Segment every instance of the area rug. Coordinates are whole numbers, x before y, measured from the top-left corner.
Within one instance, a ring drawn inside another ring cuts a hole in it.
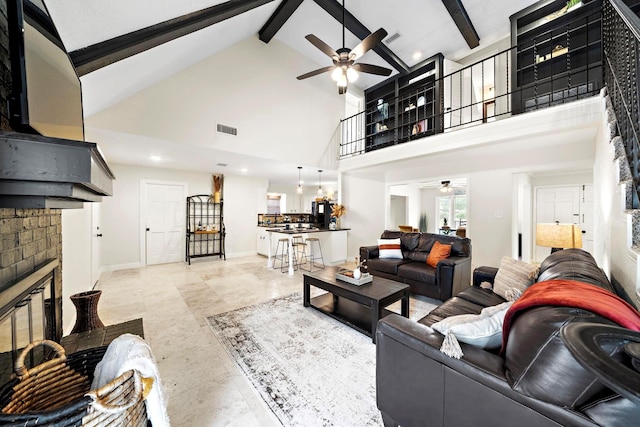
[[[222,344],[284,426],[382,426],[382,421],[375,401],[375,347],[370,338],[313,309],[303,307],[301,293],[296,293],[261,304],[213,316],[207,318],[209,325]]]

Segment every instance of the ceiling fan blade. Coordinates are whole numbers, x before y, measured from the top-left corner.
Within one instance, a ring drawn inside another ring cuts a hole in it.
[[[305,38],[321,51],[327,55],[332,58],[339,56],[335,50],[334,50],[328,45],[313,34],[308,34]]]
[[[375,65],[362,63],[356,63],[351,66],[357,71],[372,74],[385,76],[389,76],[393,70]]]
[[[363,40],[353,49],[351,50],[350,57],[355,60],[363,55],[383,40],[387,36],[387,32],[382,27],[375,32],[370,34]]]
[[[299,80],[305,79],[316,75],[331,71],[336,67],[334,66],[330,66],[312,71],[299,76],[296,78]]]

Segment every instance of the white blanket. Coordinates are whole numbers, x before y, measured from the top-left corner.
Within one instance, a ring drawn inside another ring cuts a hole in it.
[[[109,345],[103,358],[96,367],[91,389],[94,390],[104,386],[128,370],[134,369],[138,371],[142,377],[153,379],[153,386],[145,401],[148,417],[154,427],[170,427],[170,423],[166,408],[166,399],[155,360],[150,347],[143,339],[138,336],[130,334],[123,334],[112,341]]]

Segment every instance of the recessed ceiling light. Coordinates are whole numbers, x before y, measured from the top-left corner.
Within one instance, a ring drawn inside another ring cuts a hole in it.
[[[244,173],[248,172],[248,169],[247,168],[243,168],[242,167],[241,172]]]
[[[418,51],[413,54],[413,59],[416,60],[420,59],[422,56],[422,52],[421,52]]]
[[[157,161],[156,162],[163,160],[162,159],[160,156],[156,155],[152,155],[151,157],[150,155],[150,159],[153,161]]]

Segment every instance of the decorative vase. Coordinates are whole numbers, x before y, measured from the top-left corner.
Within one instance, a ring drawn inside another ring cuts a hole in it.
[[[94,329],[103,328],[104,326],[98,315],[97,310],[98,302],[102,292],[101,290],[94,290],[71,295],[70,298],[76,309],[76,322],[71,332],[72,333],[76,333],[88,331]]]
[[[215,191],[213,195],[214,203],[220,203],[221,200],[221,196],[220,191]]]
[[[353,275],[354,279],[358,280],[360,279],[362,274],[361,273],[360,267],[359,266],[354,270]]]

